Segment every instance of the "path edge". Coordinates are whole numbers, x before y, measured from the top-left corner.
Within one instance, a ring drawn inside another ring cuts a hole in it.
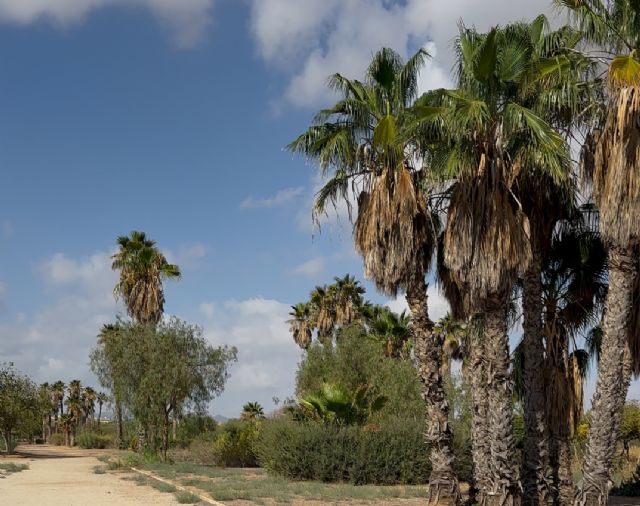
[[[174,486],[176,489],[187,492],[191,493],[199,497],[200,500],[212,505],[217,506],[226,506],[225,504],[215,500],[208,497],[203,496],[199,493],[195,493],[185,487],[172,482],[171,481],[155,475],[151,472],[135,468],[136,467],[130,467],[130,469],[136,472],[146,476],[160,482]]]

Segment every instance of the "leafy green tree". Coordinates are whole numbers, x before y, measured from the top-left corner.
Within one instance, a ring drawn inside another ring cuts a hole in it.
[[[236,359],[236,348],[212,347],[203,336],[201,328],[190,325],[173,317],[169,322],[156,324],[121,323],[105,343],[99,344],[92,354],[91,363],[104,387],[109,388],[113,385],[113,377],[117,378],[119,392],[122,396],[122,401],[129,409],[137,420],[150,427],[159,426],[161,435],[161,454],[165,460],[169,442],[169,428],[172,416],[186,405],[202,410],[207,403],[224,389],[229,367]]]
[[[120,271],[120,278],[114,290],[115,296],[123,298],[129,315],[139,323],[158,323],[164,311],[164,294],[162,282],[165,279],[179,279],[181,275],[179,267],[169,263],[157,247],[155,241],[149,239],[144,232],[134,231],[128,236],[118,237],[117,242],[119,250],[113,257],[112,269]]]
[[[13,454],[14,436],[30,432],[41,424],[41,416],[43,408],[37,385],[27,377],[21,374],[10,364],[0,364],[0,427],[5,443],[7,454]]]
[[[622,422],[620,428],[619,438],[623,445],[627,458],[629,459],[630,443],[635,440],[640,439],[640,402],[632,400],[626,403],[623,410]]]
[[[315,208],[316,216],[338,200],[345,200],[351,207],[350,190],[355,190],[358,203],[354,231],[356,249],[363,258],[365,274],[384,293],[395,295],[404,289],[412,315],[412,333],[415,343],[414,352],[420,363],[425,411],[426,434],[431,448],[432,469],[430,483],[430,494],[444,503],[458,504],[460,500],[459,486],[453,468],[450,431],[447,423],[448,409],[440,374],[440,352],[431,336],[432,323],[429,319],[425,279],[434,249],[438,225],[428,208],[424,192],[419,129],[436,111],[432,107],[414,103],[417,96],[419,71],[429,55],[422,49],[404,63],[393,50],[384,47],[374,55],[363,82],[336,74],[330,79],[330,86],[341,95],[340,100],[330,108],[320,111],[312,125],[288,146],[291,151],[302,154],[317,162],[323,175],[329,176],[326,184],[318,193]]]
[[[639,333],[630,331],[634,315],[637,311],[636,291],[638,280],[638,248],[640,237],[640,173],[638,165],[640,158],[640,138],[637,134],[638,118],[640,111],[640,37],[640,10],[634,0],[557,0],[556,3],[565,8],[578,28],[582,31],[590,48],[598,48],[598,61],[604,64],[603,110],[599,121],[595,122],[583,147],[583,173],[593,187],[593,196],[600,212],[599,220],[600,230],[608,248],[609,262],[609,289],[602,325],[602,346],[583,471],[577,502],[586,506],[607,504],[611,469],[626,394],[632,369],[640,373]]]

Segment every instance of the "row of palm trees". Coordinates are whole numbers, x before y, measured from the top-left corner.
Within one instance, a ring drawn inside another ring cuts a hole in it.
[[[426,409],[426,433],[431,449],[430,502],[460,504],[441,369],[442,339],[436,339],[428,311],[426,280],[434,257],[441,256],[436,275],[457,319],[468,322],[470,338],[468,365],[474,398],[473,443],[475,499],[481,504],[606,504],[612,459],[630,374],[640,365],[637,340],[638,242],[640,235],[640,136],[637,129],[640,110],[640,7],[632,0],[558,0],[557,4],[570,14],[571,24],[552,31],[544,15],[529,23],[515,23],[483,33],[461,24],[456,44],[455,89],[438,89],[418,96],[418,73],[430,56],[422,49],[405,62],[387,47],[376,53],[362,82],[335,74],[328,83],[342,97],[335,105],[319,112],[310,128],[288,146],[317,162],[327,182],[317,195],[315,213],[357,195],[357,210],[353,233],[356,248],[363,258],[365,275],[386,295],[404,292],[411,311],[413,350],[419,369]],[[561,444],[581,395],[576,389],[579,354],[568,343],[593,323],[587,316],[602,315],[598,374],[582,481],[577,490],[547,476],[565,450]],[[526,435],[522,469],[518,470],[513,432],[513,382],[508,333],[514,293],[523,293],[522,392]],[[550,258],[552,246],[567,228],[574,228],[585,269],[596,274],[596,249],[584,256],[589,238],[602,238],[601,270],[608,270],[595,282],[578,279],[576,270],[563,264],[565,258]],[[552,299],[559,273],[550,284],[546,269],[555,268],[581,291],[579,300]],[[570,147],[582,143],[580,192]],[[580,206],[585,202],[596,206],[587,210]]]
[[[107,394],[97,391],[91,387],[83,387],[80,381],[76,379],[69,382],[68,387],[63,381],[57,381],[53,384],[45,383],[40,385],[40,397],[44,408],[43,412],[42,439],[49,441],[53,432],[63,433],[66,445],[73,446],[75,435],[80,428],[86,430],[100,427],[103,405],[109,401]],[[98,413],[96,418],[96,403],[98,407]]]

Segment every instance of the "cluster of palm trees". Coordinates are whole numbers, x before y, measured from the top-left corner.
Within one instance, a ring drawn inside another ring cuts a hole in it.
[[[63,381],[57,381],[52,384],[46,383],[40,384],[40,396],[44,410],[42,416],[42,439],[49,441],[53,433],[59,433],[63,435],[65,444],[73,447],[75,436],[80,429],[88,430],[100,427],[103,405],[109,401],[107,394],[97,391],[91,387],[83,387],[80,380],[69,381],[68,387]],[[98,412],[96,418],[96,403],[98,407]]]
[[[315,287],[311,292],[307,301],[293,305],[288,322],[294,340],[302,349],[307,350],[315,337],[322,346],[331,346],[338,337],[340,329],[357,324],[365,330],[368,337],[380,343],[384,350],[386,356],[394,358],[409,358],[411,346],[409,338],[409,318],[405,311],[398,315],[386,306],[374,304],[364,298],[365,289],[354,276],[348,274],[343,277],[335,277],[332,284]]]
[[[453,463],[447,401],[443,389],[442,362],[443,332],[436,332],[428,313],[427,280],[431,266],[456,319],[464,321],[468,337],[467,364],[473,395],[473,425],[474,495],[479,504],[607,504],[612,460],[630,375],[640,371],[639,316],[638,248],[640,236],[640,36],[640,5],[632,0],[556,0],[569,15],[571,24],[552,30],[545,16],[480,32],[461,23],[455,46],[455,88],[433,90],[418,96],[418,74],[429,56],[423,49],[406,61],[387,47],[376,53],[362,81],[335,74],[328,83],[341,97],[335,105],[318,113],[311,127],[288,146],[315,161],[328,181],[316,196],[316,214],[341,201],[358,197],[353,232],[356,249],[363,258],[365,275],[386,295],[404,292],[411,312],[411,334],[425,402],[426,436],[431,448],[430,502],[459,505],[461,498]],[[581,378],[587,361],[575,339],[600,326],[599,366],[582,480],[575,490],[566,474],[566,440],[576,423],[582,403]],[[523,325],[521,387],[526,436],[521,469],[517,462],[513,430],[513,369],[508,335],[520,293]],[[318,304],[299,308],[324,336],[329,327]],[[581,164],[572,161],[572,148],[581,145]],[[296,341],[308,344],[311,335],[307,326]]]

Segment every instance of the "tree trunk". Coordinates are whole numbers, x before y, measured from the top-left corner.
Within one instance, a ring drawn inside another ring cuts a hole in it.
[[[524,369],[523,373],[524,393],[523,399],[525,435],[522,467],[523,503],[529,506],[536,506],[550,502],[548,482],[546,477],[547,453],[545,436],[544,389],[544,353],[542,316],[541,251],[532,244],[532,261],[524,276],[523,299],[523,337]]]
[[[522,492],[518,474],[513,425],[513,391],[510,370],[509,340],[507,330],[508,295],[497,295],[488,300],[485,309],[485,340],[484,353],[486,357],[488,394],[488,433],[490,449],[490,473],[487,502],[488,506],[511,506],[520,505]]]
[[[100,429],[101,419],[102,404],[100,404],[99,407],[99,411],[98,415],[97,424],[98,429]]]
[[[571,464],[572,460],[569,436],[565,434],[561,435],[557,434],[550,437],[549,446],[549,459],[553,474],[554,492],[555,499],[554,504],[561,506],[571,506],[575,494],[575,487],[573,483],[573,476]]]
[[[470,322],[470,343],[469,358],[467,364],[467,378],[471,389],[472,411],[471,429],[472,443],[473,481],[470,485],[471,504],[486,504],[490,470],[490,449],[488,439],[487,388],[486,362],[483,351],[484,341],[483,323],[476,317]]]
[[[175,442],[177,438],[177,426],[178,424],[176,415],[174,412],[174,416],[172,418],[172,440]]]
[[[170,422],[169,417],[169,413],[165,409],[165,414],[164,419],[162,435],[162,458],[166,463],[167,458],[167,454],[169,443],[169,428]]]
[[[636,268],[634,258],[630,251],[617,247],[611,247],[609,251],[609,286],[603,318],[603,333],[596,388],[592,403],[591,419],[583,468],[583,478],[576,495],[575,504],[582,506],[602,506],[608,504],[608,496],[612,461],[615,451],[620,423],[620,414],[626,393],[620,393],[624,388],[624,359],[633,300],[633,292]]]
[[[115,406],[116,428],[116,446],[121,449],[123,448],[123,436],[124,438],[123,429],[122,411],[121,407],[120,402],[116,395],[115,402]]]
[[[442,346],[434,340],[432,329],[433,325],[428,315],[426,283],[422,280],[407,290],[406,298],[412,314],[412,322],[411,329],[422,388],[422,397],[426,406],[426,437],[430,447],[431,473],[429,479],[429,504],[458,505],[461,501],[458,481],[453,466],[452,436],[448,421],[449,409],[443,386],[440,368]]]
[[[10,430],[3,432],[3,434],[5,441],[6,451],[7,455],[12,455],[13,451],[12,433],[11,430]]]

